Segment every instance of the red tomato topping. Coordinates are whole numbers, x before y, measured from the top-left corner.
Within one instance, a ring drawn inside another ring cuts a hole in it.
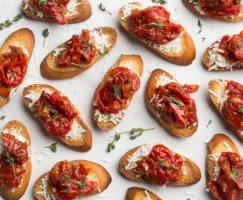
[[[23,53],[22,48],[13,46],[9,46],[10,50],[9,52],[0,55],[0,96],[8,97],[10,92],[10,88],[16,87],[20,85],[22,82],[26,73],[27,67],[27,57],[28,56]]]
[[[84,168],[86,167],[81,164],[73,164],[65,160],[65,161],[60,162],[55,165],[50,172],[49,179],[49,184],[53,193],[61,199],[64,200],[74,199],[80,196],[84,195],[88,195],[93,193],[98,192],[98,183],[92,181],[87,177],[91,171],[89,168]]]
[[[204,13],[210,17],[226,17],[232,15],[236,16],[240,14],[241,8],[241,1],[239,0],[199,0],[199,5],[202,9]]]
[[[108,76],[104,82],[105,82],[103,87],[99,90],[97,94],[96,103],[98,108],[101,113],[112,113],[116,114],[127,106],[127,102],[132,95],[140,88],[140,80],[137,74],[131,70],[127,68],[123,67],[116,67],[109,72]]]
[[[91,63],[97,52],[97,49],[91,36],[89,30],[83,29],[81,35],[73,35],[72,39],[66,42],[64,45],[65,50],[60,53],[57,58],[56,61],[57,64],[63,67],[80,65],[80,66],[86,62]]]
[[[183,159],[180,155],[173,152],[166,147],[162,145],[155,145],[149,155],[141,160],[137,162],[137,164],[136,171],[146,179],[155,183],[159,185],[164,185],[169,182],[174,182],[178,181],[182,178],[183,174]]]
[[[163,86],[159,86],[159,87],[155,89],[155,93],[156,97],[152,100],[155,106],[161,113],[162,117],[166,118],[169,122],[171,122],[175,123],[175,126],[182,127],[187,127],[194,124],[197,120],[195,101],[190,97],[190,93],[195,92],[198,88],[198,86],[193,86],[191,87],[188,85],[183,86],[177,83],[172,82]]]
[[[71,1],[69,0],[47,0],[44,2],[42,2],[38,0],[32,0],[32,5],[38,10],[42,11],[45,17],[48,18],[52,18],[58,23],[62,25],[64,24],[68,24],[67,20],[65,16],[65,15],[67,12],[67,4]]]
[[[133,34],[137,36],[139,39],[144,40],[148,40],[153,41],[160,45],[165,44],[177,38],[183,30],[183,28],[179,25],[175,24],[170,21],[170,14],[164,7],[160,6],[153,6],[147,8],[143,10],[139,10],[137,9],[133,10],[130,16],[128,16],[127,21],[130,27],[129,27]]]
[[[207,186],[217,200],[238,200],[243,199],[243,167],[243,161],[241,157],[237,153],[227,152],[223,152],[219,158],[217,162],[220,168],[220,172],[218,177],[216,180],[212,180],[207,183]]]
[[[20,141],[16,139],[14,135],[8,134],[3,134],[2,137],[2,145],[4,150],[2,154],[0,156],[0,185],[4,185],[8,188],[11,189],[19,186],[23,177],[23,176],[26,172],[25,167],[24,169],[23,164],[27,162],[29,158],[28,157],[27,143],[20,142]]]
[[[43,125],[47,130],[51,136],[63,136],[67,134],[71,129],[72,124],[73,120],[77,115],[77,113],[73,108],[71,103],[67,97],[63,96],[61,96],[59,92],[55,92],[51,94],[49,94],[44,91],[43,91],[40,97],[36,102],[34,105],[34,111],[35,113],[41,121]]]
[[[227,85],[225,89],[225,93],[226,91],[228,96],[224,103],[222,111],[225,117],[232,128],[232,129],[236,131],[240,131],[243,130],[243,89],[243,85],[233,81],[230,81]]]

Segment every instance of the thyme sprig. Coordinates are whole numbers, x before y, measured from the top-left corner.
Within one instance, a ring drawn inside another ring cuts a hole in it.
[[[111,15],[112,15],[112,13],[106,10],[106,9],[102,3],[101,2],[98,6],[101,11],[106,12]]]
[[[19,21],[22,17],[23,19],[23,15],[21,13],[16,16],[11,20],[7,19],[7,20],[4,21],[6,22],[0,23],[0,30],[4,30],[3,29],[8,27],[12,25],[13,23]]]

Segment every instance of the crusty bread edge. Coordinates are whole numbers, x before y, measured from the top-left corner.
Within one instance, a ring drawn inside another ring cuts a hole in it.
[[[162,200],[161,198],[156,195],[152,192],[146,189],[137,187],[131,187],[127,189],[126,198],[126,200],[141,200],[140,196],[141,198],[142,196],[146,197],[145,191],[147,191],[151,199],[152,200]],[[139,195],[138,199],[137,196],[137,195]]]

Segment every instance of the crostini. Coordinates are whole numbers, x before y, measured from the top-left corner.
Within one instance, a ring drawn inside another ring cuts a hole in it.
[[[88,69],[100,59],[104,57],[114,46],[117,40],[117,33],[115,29],[108,27],[100,27],[90,31],[84,28],[80,35],[73,35],[71,39],[60,45],[48,54],[41,64],[41,73],[43,77],[50,79],[64,79],[74,77]]]
[[[238,69],[243,69],[243,38],[243,31],[239,33],[241,34],[236,34],[232,36],[226,35],[225,35],[217,41],[215,42],[206,49],[203,56],[203,62],[205,67],[210,71],[222,71]]]
[[[169,185],[170,186],[187,186],[195,184],[200,181],[201,177],[201,172],[197,165],[191,160],[176,153],[175,153],[163,145],[161,144],[153,145],[142,145],[134,148],[130,150],[124,155],[122,157],[119,162],[119,167],[120,173],[130,180],[141,182],[149,182],[161,186]]]
[[[160,55],[161,57],[170,62],[179,65],[190,65],[195,58],[196,54],[195,46],[191,37],[182,26],[173,22],[170,18],[170,14],[164,7],[160,6],[155,6],[145,7],[141,4],[137,2],[132,2],[134,3],[129,3],[122,7],[119,12],[119,19],[122,26],[132,35],[137,39],[143,43],[148,47]]]
[[[9,102],[12,95],[16,90],[19,85],[23,82],[28,66],[28,64],[31,58],[35,43],[35,39],[32,31],[26,28],[18,30],[10,35],[0,49],[0,108]]]
[[[109,70],[106,74],[103,81],[98,86],[95,92],[93,99],[92,113],[94,121],[101,130],[108,131],[112,129],[119,124],[123,117],[134,95],[140,87],[140,79],[142,75],[143,71],[143,62],[142,58],[138,55],[121,55],[119,59]]]
[[[67,97],[59,91],[53,87],[48,85],[35,84],[24,88],[23,92],[24,102],[26,106],[40,121],[50,136],[55,137],[65,144],[69,147],[77,151],[83,152],[91,150],[92,145],[92,135],[90,130],[81,117],[78,111]]]
[[[171,75],[165,71],[161,69],[155,69],[151,74],[146,87],[145,96],[145,100],[148,110],[153,114],[163,127],[173,134],[178,137],[187,137],[191,136],[196,132],[198,127],[198,122],[197,113],[195,102],[190,96],[190,94],[196,92],[200,86],[196,85],[187,85],[189,84],[182,85]]]
[[[26,128],[21,122],[17,121],[9,121],[6,125],[0,134],[0,191],[0,195],[3,199],[8,200],[17,200],[21,198],[24,194],[28,186],[30,178],[32,168],[30,156],[31,156],[31,142],[29,134]]]
[[[69,161],[65,160],[55,164],[53,168],[48,172],[42,175],[35,183],[33,188],[34,194],[35,199],[40,200],[58,199],[63,200],[73,200],[97,194],[107,189],[112,180],[110,175],[105,168],[98,164],[90,161],[81,160]]]
[[[136,187],[132,187],[128,189],[126,195],[126,200],[162,200],[162,199],[158,197],[158,196],[151,192],[145,189]]]
[[[91,17],[92,13],[92,9],[90,4],[88,0],[22,0],[22,10],[25,15],[33,19],[44,21],[50,21],[55,22],[62,25],[66,24],[70,24],[79,23],[87,20]]]
[[[233,199],[238,200],[243,199],[243,187],[242,182],[243,162],[242,158],[238,149],[231,139],[225,135],[221,134],[216,134],[213,138],[208,144],[208,150],[206,162],[207,184],[208,189],[217,200],[226,200]]]
[[[222,20],[227,21],[234,22],[243,21],[243,17],[242,2],[239,0],[229,0],[231,1],[225,0],[214,0],[216,1],[208,0],[183,0],[184,5],[190,10],[195,13],[202,16],[208,16],[208,17]]]
[[[243,141],[243,85],[239,83],[229,80],[225,80],[219,79],[217,80],[211,80],[209,83],[209,89],[210,97],[217,110],[229,125],[233,131],[237,134],[242,141]]]

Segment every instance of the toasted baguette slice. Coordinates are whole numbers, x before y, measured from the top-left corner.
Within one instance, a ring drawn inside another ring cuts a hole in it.
[[[26,163],[26,168],[25,166],[26,172],[23,177],[22,181],[19,187],[18,187],[13,190],[9,190],[4,186],[5,187],[0,187],[0,195],[3,199],[8,200],[17,200],[21,198],[24,194],[28,186],[31,174],[32,168],[31,159],[29,156],[29,160]],[[19,136],[22,136],[27,141],[29,149],[29,154],[30,152],[31,140],[27,129],[21,122],[14,120],[15,121],[11,121],[6,124],[3,130],[8,130],[10,134],[11,130],[15,130]]]
[[[76,139],[76,140],[69,137],[62,136],[56,138],[58,139],[69,147],[77,151],[84,152],[89,151],[92,147],[92,134],[90,130],[81,117],[77,109],[74,105],[72,105],[75,110],[78,114],[78,116],[74,119],[77,123],[79,125],[87,132],[79,133],[81,134],[81,138]],[[36,93],[40,93],[44,90],[42,89],[48,89],[52,92],[59,91],[53,87],[48,85],[44,85],[34,84],[24,88],[23,92],[24,102],[27,108],[28,108],[31,110],[29,106],[32,102],[29,98],[26,97],[31,91]]]
[[[109,70],[106,74],[104,78],[104,80],[105,80],[111,70],[117,67],[127,67],[133,71],[137,73],[137,75],[141,78],[143,71],[143,61],[140,55],[121,55],[119,59]],[[97,92],[103,87],[104,83],[105,82],[101,82],[98,86],[96,90],[94,95],[93,100],[92,112],[93,118],[97,126],[102,130],[107,131],[111,130],[119,124],[120,123],[116,123],[116,124],[110,121],[104,122],[106,121],[103,121],[99,122],[98,115],[96,115],[96,112],[97,108],[94,104],[95,100],[96,102]],[[126,108],[125,109],[126,111],[128,107],[130,102],[131,101],[133,96],[131,96],[129,100],[128,98],[128,103]],[[123,112],[121,117],[120,120],[123,118],[124,114]]]
[[[132,187],[128,189],[126,195],[126,200],[142,200],[146,199],[146,197],[151,199],[149,200],[162,200],[162,199],[158,197],[158,196],[151,192],[143,188],[133,187]]]
[[[219,20],[220,20],[232,22],[236,22],[243,21],[243,10],[241,10],[241,13],[237,16],[220,17],[212,17]],[[183,0],[183,2],[185,6],[186,7],[194,13],[198,15],[206,17],[207,15],[200,14],[199,10],[196,9],[193,3],[194,2],[189,2],[192,0]],[[193,0],[195,1],[197,0]]]
[[[151,46],[151,42],[139,39],[129,30],[129,26],[127,22],[126,21],[126,17],[124,20],[123,17],[124,16],[123,9],[125,7],[122,7],[119,12],[119,17],[118,15],[121,24],[125,29],[126,30],[137,39],[147,46],[148,47],[157,53],[163,58],[169,62],[179,65],[185,66],[186,65],[190,65],[195,58],[196,56],[196,52],[195,48],[194,43],[190,35],[184,30],[183,34],[181,34],[180,39],[181,43],[181,47],[182,47],[179,53],[178,54],[173,52],[167,52],[160,50],[152,45]],[[137,6],[141,5],[141,4],[137,2],[132,2],[134,3],[129,3],[129,5],[137,5]]]
[[[83,22],[87,20],[91,17],[92,13],[92,9],[90,4],[88,0],[77,0],[78,5],[75,10],[77,14],[76,14],[66,17],[68,24],[71,24]],[[30,9],[31,6],[32,8],[31,4],[30,0],[29,1],[28,5],[30,6],[26,5],[25,0],[23,0],[22,3],[21,7],[24,14],[29,17],[33,19],[44,21],[56,22],[55,21],[55,20],[51,18],[41,17],[39,16],[31,10],[35,10],[33,8]]]
[[[211,80],[208,85],[209,91],[210,93],[210,97],[219,114],[224,118],[228,125],[228,123],[226,119],[221,110],[221,104],[218,100],[218,97],[213,94],[223,94],[225,89],[225,87],[229,81],[228,80],[218,79],[216,80]],[[243,136],[240,132],[234,131],[242,141],[243,141]]]
[[[89,172],[89,177],[93,178],[92,179],[92,181],[98,182],[98,186],[100,190],[99,193],[107,189],[112,180],[111,176],[105,168],[98,164],[90,161],[82,160],[77,160],[73,161],[69,161],[74,164],[79,164],[81,163],[86,168],[90,168],[91,170],[90,174]],[[42,186],[43,188],[42,179],[49,175],[49,171],[38,178],[33,187],[33,190],[35,199],[40,200],[47,200],[38,192],[42,192],[43,191]],[[56,195],[52,194],[49,188],[47,188],[48,193],[50,193],[54,196]],[[89,195],[84,195],[86,196],[94,195],[98,193],[94,193]],[[85,196],[83,195],[82,195],[83,198]]]
[[[153,98],[155,93],[155,89],[157,88],[157,81],[156,77],[159,77],[164,75],[168,77],[169,79],[173,80],[178,83],[178,81],[171,75],[165,71],[161,69],[155,69],[151,74],[146,87],[145,97],[145,101],[148,109],[155,117],[160,123],[160,124],[173,134],[178,137],[182,137],[183,138],[192,136],[197,130],[198,126],[198,120],[195,126],[185,127],[187,128],[181,128],[175,127],[173,123],[169,123],[166,117],[161,116],[159,117],[157,116],[157,112],[156,108],[152,105],[151,99]]]
[[[222,152],[226,152],[229,151],[230,148],[231,152],[238,153],[240,156],[240,153],[238,149],[231,139],[227,136],[223,134],[216,134],[210,141],[208,144],[208,150],[207,154],[206,165],[207,181],[213,180],[213,179],[217,178],[214,173],[215,165],[217,161],[218,160],[215,160],[211,159],[210,155],[218,155],[218,158]]]
[[[42,62],[40,67],[42,76],[49,79],[65,79],[70,78],[76,76],[90,68],[93,65],[100,59],[104,57],[105,55],[106,54],[99,55],[98,53],[91,63],[87,63],[82,66],[84,67],[76,67],[72,66],[68,67],[62,67],[58,66],[55,62],[54,54],[54,50],[53,49],[46,57]],[[108,42],[110,45],[106,50],[110,51],[114,46],[116,44],[117,38],[117,33],[115,29],[108,27],[101,27],[93,29],[101,34],[109,36],[108,38]]]
[[[195,184],[200,181],[201,177],[201,172],[199,168],[194,162],[189,159],[185,157],[183,157],[184,159],[183,169],[184,171],[182,179],[177,182],[173,183],[168,183],[169,186],[187,186]],[[141,182],[146,182],[146,180],[140,177],[138,177],[134,170],[126,170],[126,168],[125,168],[128,164],[128,160],[129,156],[131,156],[141,147],[139,146],[130,150],[122,156],[122,157],[119,162],[119,171],[127,178],[134,181]]]
[[[28,58],[28,62],[30,61],[34,47],[35,43],[35,39],[32,31],[26,28],[22,28],[24,29],[20,29],[14,32],[7,38],[5,42],[0,49],[0,54],[6,53],[9,49],[10,44],[11,45],[14,46],[21,47],[27,51],[29,55]],[[10,101],[10,95],[8,98],[2,97],[0,95],[0,108],[2,107]]]

